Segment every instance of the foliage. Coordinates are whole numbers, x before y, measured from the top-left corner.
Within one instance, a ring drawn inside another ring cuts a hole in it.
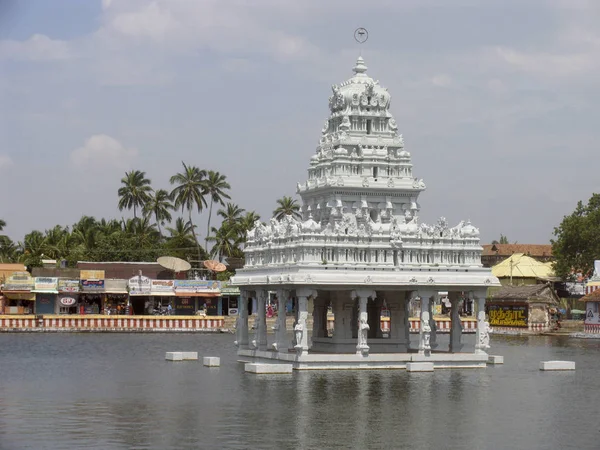
[[[555,239],[551,240],[554,259],[554,270],[556,275],[566,280],[574,278],[574,273],[579,272],[589,276],[593,270],[594,260],[600,259],[600,194],[593,194],[586,205],[579,201],[573,213],[564,217],[560,225],[554,229]]]
[[[210,200],[207,228],[207,232],[205,238],[205,247],[206,249],[209,236],[210,225],[212,214],[213,203],[217,203],[224,206],[224,199],[229,199],[231,198],[225,191],[230,189],[230,185],[226,180],[226,176],[215,171],[209,170],[207,173],[207,177],[204,181],[204,194],[208,196]]]
[[[120,212],[124,209],[133,209],[135,219],[137,216],[137,208],[143,208],[145,204],[149,201],[152,190],[150,185],[150,181],[146,176],[145,172],[137,170],[133,170],[125,173],[125,176],[121,180],[122,187],[118,189],[119,201],[118,205]]]
[[[282,198],[277,200],[278,207],[272,212],[276,220],[281,221],[286,215],[290,215],[297,219],[301,219],[300,206],[296,200],[289,196],[285,196]]]

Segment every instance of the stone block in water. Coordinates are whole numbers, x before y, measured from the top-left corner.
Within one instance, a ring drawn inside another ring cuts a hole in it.
[[[571,370],[575,370],[575,362],[571,361],[540,361],[540,370],[545,371],[556,371]]]
[[[220,366],[220,357],[203,357],[203,365],[205,366],[212,367],[216,367]]]
[[[166,352],[166,360],[173,361],[183,361],[183,352]]]
[[[198,360],[198,352],[182,352],[183,358],[183,360]]]
[[[487,363],[493,365],[499,364],[503,364],[503,356],[497,355],[490,355],[489,354]]]
[[[293,366],[290,364],[278,364],[256,363],[246,363],[245,366],[245,371],[250,373],[261,374],[289,374],[293,372]]]

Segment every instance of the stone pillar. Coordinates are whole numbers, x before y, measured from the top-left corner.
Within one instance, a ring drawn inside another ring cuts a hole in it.
[[[409,293],[398,293],[399,296],[392,299],[387,300],[388,309],[390,310],[390,339],[397,342],[398,352],[407,352],[409,346],[410,326],[408,318],[409,316],[409,304],[410,300]]]
[[[475,353],[483,354],[487,353],[486,350],[490,348],[490,339],[489,334],[490,328],[489,324],[486,320],[485,308],[486,290],[481,292],[471,292],[469,297],[473,298],[477,309],[477,329],[476,336]]]
[[[432,333],[431,323],[433,319],[430,314],[430,307],[431,297],[433,297],[433,293],[429,292],[420,292],[419,293],[421,308],[419,343],[419,354],[424,355],[430,355],[431,351],[431,331]]]
[[[292,301],[292,313],[294,318],[292,328],[292,330],[295,330],[295,328],[298,322],[298,301],[297,292],[296,294],[295,303],[293,298]],[[295,349],[297,343],[296,338],[296,334],[294,331],[292,334],[292,343],[291,350]]]
[[[235,344],[241,349],[248,349],[249,345],[248,318],[248,297],[249,299],[248,291],[244,290],[241,290],[240,295],[240,301],[238,317],[236,321],[236,340]]]
[[[430,344],[431,350],[435,350],[438,346],[437,341],[437,326],[433,312],[434,310],[434,303],[437,297],[437,292],[431,296],[428,305],[428,310],[430,317],[430,326],[431,330],[430,339]]]
[[[273,345],[274,350],[281,352],[287,352],[288,348],[286,322],[286,304],[290,294],[290,291],[286,289],[279,289],[277,292],[278,303],[277,314],[277,318],[275,326],[275,341]]]
[[[368,356],[369,351],[369,347],[367,343],[367,338],[369,329],[367,307],[367,302],[370,296],[372,300],[377,297],[375,291],[365,290],[352,291],[352,298],[358,298],[358,315],[357,326],[358,330],[357,337],[357,345],[356,347],[358,355]]]
[[[257,299],[257,313],[255,318],[254,333],[254,338],[252,342],[253,349],[266,350],[267,344],[266,314],[266,300],[268,295],[268,291],[264,289],[256,289]]]
[[[298,316],[297,322],[294,328],[294,332],[296,340],[295,348],[298,356],[302,356],[308,352],[308,332],[307,328],[308,308],[308,298],[311,297],[316,298],[317,293],[315,290],[307,288],[302,288],[296,290],[297,294]]]
[[[458,292],[449,292],[449,298],[451,305],[451,323],[450,342],[449,349],[451,353],[455,353],[460,352],[463,346],[461,342],[462,334],[462,325],[460,319],[460,314],[461,300],[459,296],[461,294]]]
[[[404,334],[406,345],[406,351],[408,352],[410,348],[410,320],[409,322],[410,314],[410,303],[412,298],[413,292],[407,292],[404,303],[404,313],[403,317],[404,327]]]

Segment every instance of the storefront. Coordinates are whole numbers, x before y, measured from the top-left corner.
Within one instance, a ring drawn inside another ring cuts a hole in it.
[[[105,272],[102,270],[81,270],[80,274],[81,284],[81,292],[78,298],[77,307],[74,308],[76,313],[78,309],[85,313],[86,308],[92,311],[96,311],[103,312],[106,308],[104,303],[105,297]],[[69,311],[71,311],[71,307],[69,305]]]
[[[150,312],[147,313],[152,315],[153,311],[160,312],[164,310],[170,303],[172,308],[176,307],[175,288],[174,280],[151,280],[151,298],[152,296]]]
[[[54,314],[56,309],[56,305],[58,294],[58,278],[52,277],[36,277],[35,279],[33,292],[36,296],[36,314]]]
[[[174,280],[175,292],[176,296],[174,309],[176,315],[186,315],[195,314],[199,312],[208,315],[219,316],[219,308],[221,292],[220,289],[221,286],[219,281],[192,280]]]
[[[128,287],[130,300],[130,304],[135,315],[140,315],[147,314],[147,312],[150,307],[151,279],[142,275],[139,275],[128,279]]]
[[[80,284],[79,280],[71,279],[58,279],[58,301],[54,313],[63,314],[78,314],[80,310],[78,307],[79,300]],[[95,313],[92,310],[91,314]]]
[[[104,300],[104,311],[106,314],[119,315],[130,315],[130,306],[127,280],[123,279],[105,279]]]
[[[16,272],[7,278],[3,289],[3,293],[6,298],[4,309],[4,314],[35,314],[35,306],[36,294],[32,292],[35,287],[35,279],[27,272]]]
[[[240,291],[239,287],[228,285],[222,282],[221,289],[221,310],[218,315],[238,315],[239,309],[239,305]]]

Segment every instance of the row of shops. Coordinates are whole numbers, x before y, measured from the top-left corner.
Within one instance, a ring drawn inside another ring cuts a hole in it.
[[[93,314],[118,315],[237,315],[238,311],[239,290],[227,286],[219,281],[205,280],[175,280],[153,279],[140,275],[127,279],[106,279],[103,270],[81,270],[79,279],[55,277],[33,277],[27,272],[17,272],[8,277],[1,289],[0,304],[0,314],[12,315],[41,314],[76,314],[80,315]]]

